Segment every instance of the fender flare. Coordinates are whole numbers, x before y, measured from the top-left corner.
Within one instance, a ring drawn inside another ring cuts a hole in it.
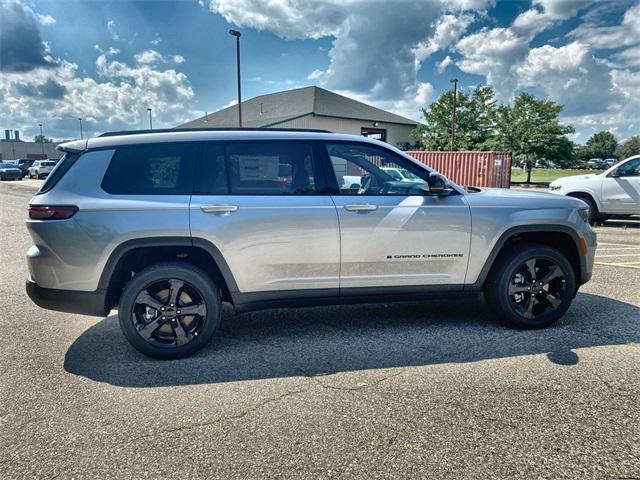
[[[577,252],[580,264],[580,272],[576,272],[577,277],[583,277],[587,271],[586,257],[581,253],[580,237],[576,231],[570,227],[564,225],[548,224],[530,224],[528,225],[521,225],[512,227],[503,232],[497,240],[485,262],[475,283],[471,284],[466,287],[473,289],[481,290],[487,277],[497,258],[500,252],[510,238],[517,235],[527,233],[539,233],[543,232],[568,234],[572,239]],[[586,280],[582,281],[581,278],[577,278],[577,284],[583,284]]]

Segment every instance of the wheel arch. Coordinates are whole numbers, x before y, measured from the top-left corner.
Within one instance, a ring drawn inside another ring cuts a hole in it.
[[[602,212],[602,206],[600,201],[597,195],[590,191],[582,190],[578,190],[574,191],[570,191],[564,195],[574,198],[582,199],[583,198],[587,198],[593,201],[598,209],[599,212]]]
[[[513,227],[507,230],[501,235],[491,251],[476,281],[473,286],[479,290],[483,288],[492,270],[503,252],[519,242],[544,244],[558,250],[566,256],[574,269],[577,285],[584,283],[583,279],[587,271],[585,256],[581,254],[581,239],[577,232],[568,226],[560,225],[526,225]]]
[[[206,271],[219,287],[222,299],[233,303],[238,290],[235,280],[220,250],[210,242],[204,239],[187,237],[153,237],[126,241],[115,248],[106,262],[98,284],[98,289],[102,289],[106,292],[105,299],[105,306],[107,311],[117,305],[122,291],[135,272],[161,261],[176,260],[194,265]]]

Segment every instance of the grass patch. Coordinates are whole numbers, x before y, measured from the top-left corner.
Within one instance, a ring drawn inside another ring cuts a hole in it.
[[[602,173],[604,170],[590,170],[568,169],[535,168],[534,168],[532,171],[531,180],[533,182],[549,183],[558,178],[567,176],[578,175],[584,175],[594,173]],[[525,182],[527,178],[527,173],[521,168],[512,168],[511,177],[511,182]]]

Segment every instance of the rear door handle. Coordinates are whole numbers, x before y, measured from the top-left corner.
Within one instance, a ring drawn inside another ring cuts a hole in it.
[[[374,211],[378,209],[377,205],[367,204],[352,204],[348,205],[344,205],[345,210],[350,211],[356,212],[363,211]]]
[[[205,205],[200,207],[201,210],[206,213],[232,213],[238,211],[238,206],[232,205]]]

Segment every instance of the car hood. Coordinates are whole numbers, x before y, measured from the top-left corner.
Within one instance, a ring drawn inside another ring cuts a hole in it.
[[[496,188],[480,188],[476,192],[467,194],[466,197],[471,206],[511,207],[525,209],[548,208],[567,208],[572,209],[585,205],[581,200],[571,197],[556,195],[545,192],[530,191]]]
[[[560,183],[567,182],[585,181],[590,180],[601,177],[603,174],[585,174],[583,175],[575,175],[571,176],[561,177],[551,182],[550,184],[556,185]]]

